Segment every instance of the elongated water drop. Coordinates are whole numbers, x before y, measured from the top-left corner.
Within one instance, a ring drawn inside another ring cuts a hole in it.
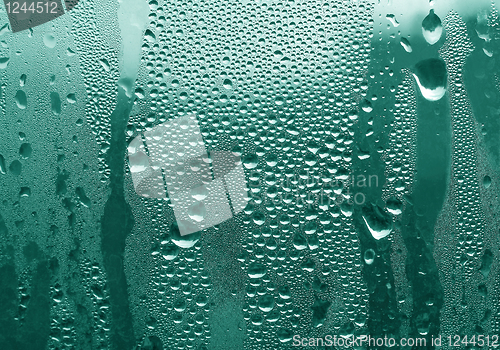
[[[405,50],[406,52],[411,53],[412,51],[412,47],[408,39],[404,38],[401,38],[400,41],[400,43]]]
[[[424,37],[427,42],[431,45],[435,44],[440,39],[442,34],[443,28],[440,18],[435,14],[432,8],[429,13],[422,22],[422,32]]]
[[[27,105],[27,97],[25,92],[21,90],[18,90],[15,96],[15,101],[19,109],[26,109]]]

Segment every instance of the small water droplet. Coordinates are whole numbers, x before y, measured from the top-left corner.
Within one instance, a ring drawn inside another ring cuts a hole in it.
[[[15,96],[15,101],[19,109],[26,109],[27,107],[27,97],[25,92],[21,90],[18,90]]]
[[[410,43],[408,39],[404,38],[401,38],[400,41],[400,43],[405,50],[406,52],[410,53],[412,52],[412,48]]]
[[[44,35],[43,41],[45,45],[49,48],[53,48],[55,47],[57,42],[56,39],[53,34],[48,33]]]

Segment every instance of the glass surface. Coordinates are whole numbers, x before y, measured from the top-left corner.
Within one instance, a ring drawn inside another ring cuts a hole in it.
[[[247,1],[157,0],[3,1],[0,29],[0,349],[140,349],[255,350],[296,349],[492,349],[500,347],[500,36],[499,1],[417,0]]]

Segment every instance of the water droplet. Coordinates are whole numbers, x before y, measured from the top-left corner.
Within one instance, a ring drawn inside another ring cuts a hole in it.
[[[178,255],[180,249],[179,248],[179,247],[174,244],[170,244],[172,243],[168,244],[162,248],[162,254],[163,258],[167,260],[171,260],[175,259]]]
[[[197,222],[199,222],[203,221],[206,214],[206,210],[205,206],[203,202],[196,202],[189,207],[188,212],[188,216],[193,220]]]
[[[19,192],[20,197],[29,197],[31,194],[31,189],[28,187],[21,187],[20,194]]]
[[[183,236],[180,234],[180,230],[178,224],[179,223],[175,223],[171,225],[170,234],[171,241],[179,247],[182,248],[190,248],[194,246],[198,241],[200,239],[201,233],[200,231],[188,234]]]
[[[99,62],[106,72],[109,72],[110,70],[110,65],[108,61],[109,60],[107,60],[103,58],[99,60]]]
[[[198,201],[201,201],[205,199],[208,195],[208,190],[206,186],[205,185],[201,185],[191,189],[190,191],[191,197]]]
[[[261,311],[266,312],[270,312],[274,307],[274,303],[275,305],[274,299],[271,295],[267,294],[266,295],[262,295],[259,299],[258,306]]]
[[[150,167],[149,161],[149,157],[144,153],[140,151],[136,151],[138,152],[130,153],[129,156],[129,163],[130,171],[133,173],[143,172],[144,171]]]
[[[22,165],[20,161],[16,160],[15,160],[10,164],[9,169],[9,171],[15,176],[21,175],[20,174],[22,170]]]
[[[279,328],[276,334],[280,342],[285,343],[291,341],[293,337],[294,333],[294,332],[288,329],[284,328]]]
[[[45,45],[49,48],[53,48],[55,47],[57,42],[56,39],[53,34],[48,33],[44,35],[43,41]]]
[[[369,100],[365,99],[363,99],[360,104],[360,105],[364,112],[369,113],[373,110],[372,104]]]
[[[23,143],[20,147],[19,152],[20,156],[25,159],[29,158],[32,154],[32,148],[30,144],[28,143]]]
[[[243,164],[245,168],[250,169],[256,168],[258,165],[258,158],[256,154],[247,154],[243,159]]]
[[[489,188],[491,184],[492,181],[490,176],[486,175],[487,176],[484,176],[483,180],[483,184],[485,188]]]
[[[432,8],[429,13],[422,22],[422,32],[425,39],[431,46],[440,40],[442,34],[443,28],[440,18],[435,14]]]
[[[393,197],[387,200],[386,205],[387,211],[394,215],[398,215],[402,214],[403,205],[401,201]]]
[[[445,62],[440,59],[431,58],[429,59],[423,60],[416,64],[415,69],[414,77],[421,93],[424,98],[430,101],[436,101],[441,99],[446,94],[447,75]]]
[[[155,35],[151,30],[147,29],[144,34],[147,41],[148,40],[150,42],[154,42],[156,40],[156,36]]]
[[[0,154],[0,174],[6,174],[7,171],[5,159],[2,154],[1,156]]]
[[[257,262],[252,262],[248,268],[247,272],[250,278],[254,278],[254,279],[263,277],[267,272],[267,271],[266,267],[262,264]]]
[[[87,197],[83,188],[81,187],[77,187],[75,190],[75,194],[76,194],[78,199],[80,203],[81,204],[87,208],[89,208],[91,204],[91,200]]]
[[[223,87],[228,90],[232,89],[233,85],[232,86],[232,81],[229,79],[225,79],[223,82]]]
[[[4,69],[7,68],[10,58],[8,57],[3,57],[1,58],[0,59],[0,69]]]
[[[390,21],[394,27],[398,27],[400,24],[396,19],[394,14],[387,14],[386,17],[386,19]]]
[[[372,249],[367,249],[364,254],[364,258],[365,262],[367,265],[371,265],[374,261],[375,255],[375,251]]]
[[[71,104],[73,104],[77,102],[76,99],[76,95],[73,93],[71,93],[67,95],[67,102]]]
[[[363,213],[362,217],[369,231],[373,237],[377,240],[379,240],[387,236],[391,233],[392,229],[392,221],[389,215],[383,211],[380,207],[372,204],[364,206],[362,211]]]
[[[15,96],[15,101],[19,109],[26,109],[27,105],[27,97],[25,92],[21,90],[18,90]]]
[[[410,53],[412,52],[412,48],[410,43],[408,39],[404,38],[401,38],[400,41],[400,43],[405,50],[406,52]]]
[[[51,110],[54,115],[59,115],[61,112],[61,102],[59,94],[56,92],[51,92],[50,96],[51,104]]]

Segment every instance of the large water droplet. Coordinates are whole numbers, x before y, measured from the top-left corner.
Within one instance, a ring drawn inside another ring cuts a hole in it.
[[[176,245],[181,248],[190,248],[194,246],[198,241],[201,235],[200,231],[192,233],[182,236],[181,234],[177,223],[173,223],[170,230],[170,237],[172,242]]]
[[[266,267],[262,264],[257,262],[254,262],[249,265],[248,272],[247,272],[250,278],[260,278],[264,276],[267,272],[267,271]]]
[[[146,170],[150,166],[149,161],[149,157],[144,153],[140,151],[137,152],[129,155],[129,161],[130,171],[133,173],[141,172]]]
[[[487,176],[484,176],[483,180],[483,184],[485,188],[489,188],[491,184],[492,181],[490,176],[486,175]]]
[[[144,37],[150,42],[154,42],[156,40],[156,36],[155,35],[151,30],[147,29],[145,32]]]
[[[201,185],[193,188],[190,190],[191,197],[198,201],[201,201],[205,199],[208,195],[208,190],[206,186],[205,185]]]
[[[232,89],[233,85],[231,80],[229,79],[225,79],[223,82],[223,87],[228,90]]]
[[[16,160],[15,160],[10,164],[9,169],[9,171],[15,176],[21,175],[20,174],[22,170],[22,164],[20,161]]]
[[[171,260],[175,259],[178,255],[179,251],[179,247],[171,243],[162,248],[162,254],[163,258],[167,260]]]
[[[398,215],[402,214],[403,205],[401,201],[393,197],[386,201],[386,207],[387,211],[394,215]]]
[[[377,240],[379,240],[387,236],[391,233],[392,229],[392,221],[390,216],[386,213],[379,207],[373,204],[371,205],[367,205],[362,209],[363,215],[363,219],[369,231],[373,237]]]
[[[442,98],[446,92],[447,77],[446,66],[443,60],[432,58],[430,59],[423,60],[416,64],[414,76],[421,92],[424,98],[430,101],[436,101]]]
[[[258,158],[256,154],[247,154],[243,159],[243,164],[245,168],[250,169],[256,168],[258,165]]]
[[[275,305],[274,299],[271,295],[267,294],[260,297],[259,300],[258,306],[261,311],[266,312],[270,312],[274,307],[274,303]]]
[[[106,72],[109,72],[111,68],[110,67],[110,63],[104,58],[103,58],[99,60],[99,62]]]
[[[276,334],[280,342],[285,343],[291,341],[293,338],[294,332],[288,329],[284,328],[279,328]]]
[[[427,42],[431,45],[435,44],[440,39],[442,34],[443,28],[440,18],[435,14],[432,8],[429,13],[422,22],[422,32],[424,37]]]

